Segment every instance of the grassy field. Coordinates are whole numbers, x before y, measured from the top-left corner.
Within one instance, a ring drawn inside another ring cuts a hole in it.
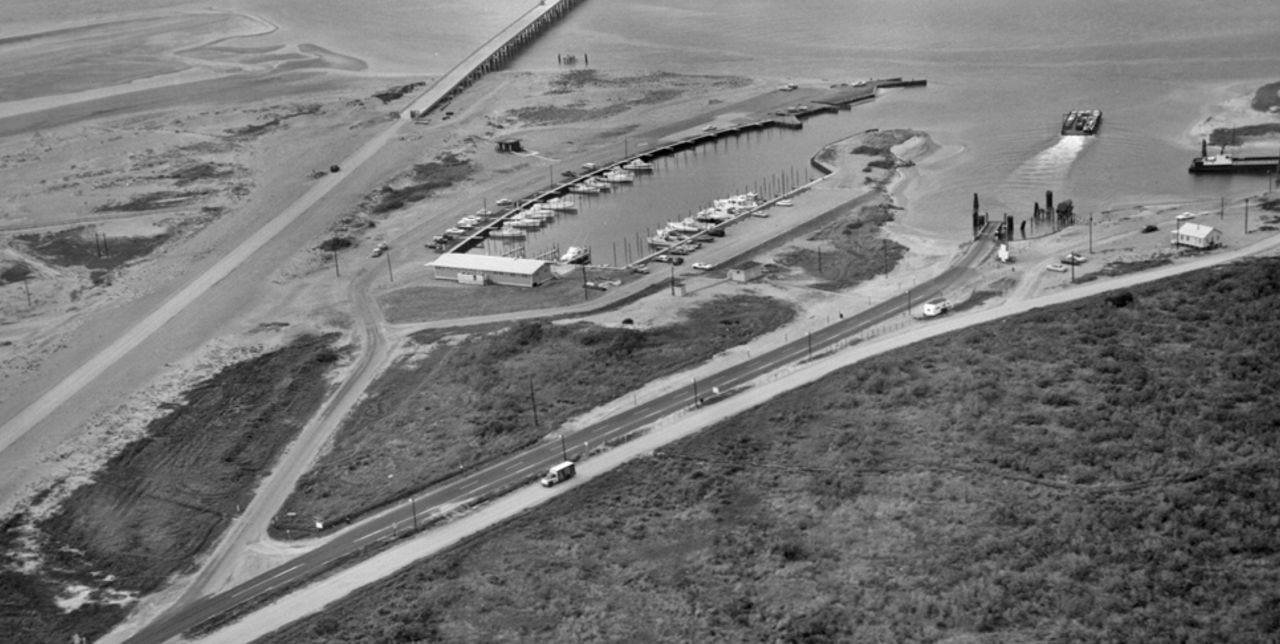
[[[0,640],[16,642],[67,642],[75,632],[93,640],[123,618],[126,609],[110,601],[156,590],[173,573],[189,570],[197,555],[207,548],[250,499],[261,476],[272,466],[279,452],[316,411],[328,388],[324,375],[339,356],[330,346],[336,337],[308,336],[272,353],[227,368],[191,390],[183,403],[150,424],[146,437],[131,444],[97,473],[93,482],[74,490],[55,515],[32,528],[25,516],[10,517],[0,538],[4,544],[0,580]],[[64,613],[54,602],[67,588],[79,585],[94,589],[87,605]],[[21,541],[33,534],[43,564],[38,571],[20,571],[24,554],[33,550]]]
[[[273,531],[285,537],[313,534],[315,516],[331,525],[394,501],[462,469],[533,444],[568,419],[621,396],[653,380],[703,362],[712,355],[781,326],[794,317],[794,310],[780,301],[756,296],[717,297],[692,311],[683,323],[647,330],[602,327],[590,324],[557,325],[539,321],[523,322],[498,334],[474,335],[456,343],[438,343],[427,354],[396,363],[369,391],[377,392],[364,400],[345,422],[331,451],[304,477],[278,517]],[[536,400],[538,423],[534,422],[532,401]]]
[[[436,160],[420,164],[416,164],[406,178],[407,183],[397,186],[385,185],[367,198],[369,212],[376,214],[383,214],[402,208],[410,203],[421,201],[437,191],[442,190],[466,179],[475,172],[474,162],[449,153],[442,153]]]
[[[266,642],[525,641],[840,642],[1276,642],[1280,624],[1280,387],[1280,261],[1271,258],[1204,271],[1133,289],[1134,302],[1118,308],[1097,297],[942,336],[853,366],[618,470],[261,640]]]
[[[893,220],[895,211],[899,209],[888,195],[881,192],[888,178],[875,179],[877,192],[831,216],[822,216],[820,226],[806,237],[811,240],[824,242],[823,248],[795,248],[778,257],[778,264],[801,267],[807,274],[822,280],[816,287],[835,291],[842,290],[891,271],[906,254],[908,247],[880,235],[883,226]],[[924,133],[915,130],[897,129],[865,133],[861,137],[861,143],[849,152],[853,154],[872,157],[864,172],[873,168],[894,169],[904,162],[891,152],[893,147]],[[839,144],[829,146],[817,155],[818,160],[829,165],[836,164],[841,151]]]
[[[449,319],[569,306],[602,296],[600,291],[584,289],[580,270],[533,288],[499,287],[491,288],[479,288],[442,282],[427,286],[411,286],[394,290],[380,297],[379,302],[388,321],[395,324]],[[620,280],[624,283],[632,281],[639,275],[616,269],[601,269],[586,267],[588,281]]]

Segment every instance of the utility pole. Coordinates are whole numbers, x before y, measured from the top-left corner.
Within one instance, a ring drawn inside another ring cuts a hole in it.
[[[413,528],[415,532],[419,529],[418,521],[418,515],[416,509],[416,499],[412,496],[410,497],[411,505],[411,510],[413,517]]]
[[[812,358],[812,332],[807,332],[808,355],[808,359],[811,360]]]
[[[333,262],[335,269],[336,277],[339,278],[341,277],[337,251],[336,249],[332,251]]]
[[[586,266],[584,264],[581,271],[583,282],[584,301],[589,299],[588,287],[587,286]]]
[[[1249,198],[1246,196],[1244,204],[1244,231],[1247,235],[1248,231],[1248,222],[1249,202]]]
[[[890,272],[889,266],[888,255],[888,239],[884,239],[882,245],[882,255],[885,269],[886,279]]]
[[[697,382],[696,377],[693,381],[693,396],[695,405],[699,403],[698,397]]]
[[[28,275],[23,275],[23,284],[26,297],[29,309],[32,305],[32,300],[31,295],[29,289],[28,279]]]
[[[394,283],[394,276],[392,270],[391,251],[388,249],[386,252],[387,264],[389,276],[389,280]]]
[[[675,296],[676,293],[675,288],[674,265],[673,263],[670,267],[671,271],[670,283],[671,295]]]
[[[1225,205],[1225,197],[1220,197],[1220,220],[1224,219]]]
[[[562,432],[559,436],[562,448],[562,461],[568,461],[567,454],[567,450],[565,444],[565,440],[564,435]]]
[[[536,430],[540,431],[540,427],[538,418],[535,392],[533,379],[531,376],[529,380],[531,402],[531,406],[535,427]]]
[[[1093,240],[1092,236],[1093,220],[1093,215],[1091,212],[1089,222],[1089,253],[1092,254],[1093,252]]]

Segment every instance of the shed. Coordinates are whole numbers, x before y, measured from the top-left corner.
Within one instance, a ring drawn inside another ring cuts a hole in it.
[[[728,270],[728,275],[729,279],[736,282],[745,283],[760,278],[764,272],[764,266],[758,262],[748,261]]]
[[[496,141],[497,149],[498,152],[522,152],[523,150],[521,140],[517,138],[504,138]]]
[[[458,253],[446,253],[426,266],[433,269],[435,278],[469,284],[492,284],[529,287],[533,287],[553,279],[549,263],[541,260]]]
[[[1172,241],[1173,245],[1180,245],[1203,249],[1213,248],[1220,245],[1222,233],[1217,229],[1207,225],[1190,222],[1183,222],[1173,232]]]

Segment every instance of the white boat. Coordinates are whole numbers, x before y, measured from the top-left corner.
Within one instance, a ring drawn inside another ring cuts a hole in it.
[[[613,168],[602,176],[602,180],[612,183],[629,183],[635,181],[635,173],[621,168]]]
[[[667,225],[667,230],[673,231],[678,233],[695,234],[701,233],[705,230],[704,228],[688,221],[682,221],[680,222],[672,222]]]
[[[485,218],[494,216],[494,212],[486,208],[482,208],[476,211],[475,216]]]
[[[612,185],[608,182],[596,177],[593,177],[584,182],[585,184],[595,188],[601,192],[607,192],[612,190]]]
[[[577,211],[577,205],[573,200],[566,197],[558,197],[547,201],[543,205],[548,209],[556,211]]]
[[[569,189],[570,192],[582,194],[597,194],[601,191],[600,188],[587,182],[582,182],[571,185]]]
[[[717,223],[727,221],[734,218],[735,214],[722,209],[714,207],[710,207],[699,211],[695,216],[696,220]]]
[[[586,263],[590,258],[590,250],[584,247],[572,246],[560,257],[560,262],[567,264],[575,264]]]
[[[519,217],[511,219],[507,223],[508,226],[516,228],[529,229],[534,229],[539,228],[543,225],[543,220],[532,218]]]
[[[782,199],[778,201],[777,200],[776,205],[782,207],[789,207],[794,205],[793,201],[789,199]]]
[[[521,239],[526,238],[526,234],[524,231],[513,228],[504,228],[506,227],[491,231],[489,237],[494,238]]]
[[[642,159],[636,158],[620,167],[624,169],[635,172],[652,172],[654,168],[653,164]]]
[[[668,248],[678,243],[676,240],[672,240],[660,235],[656,235],[647,238],[647,242],[651,247],[658,248]]]
[[[467,234],[465,230],[458,228],[449,228],[444,231],[446,235],[457,237],[465,236]]]
[[[749,192],[744,194],[713,200],[713,207],[735,213],[758,206],[760,203],[758,196],[754,192]]]

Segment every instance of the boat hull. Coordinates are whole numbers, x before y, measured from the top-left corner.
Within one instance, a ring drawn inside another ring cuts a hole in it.
[[[1194,159],[1187,171],[1197,174],[1227,174],[1240,173],[1267,174],[1276,173],[1280,167],[1280,155],[1271,157],[1244,157],[1234,158],[1228,163],[1205,163],[1203,157]]]

